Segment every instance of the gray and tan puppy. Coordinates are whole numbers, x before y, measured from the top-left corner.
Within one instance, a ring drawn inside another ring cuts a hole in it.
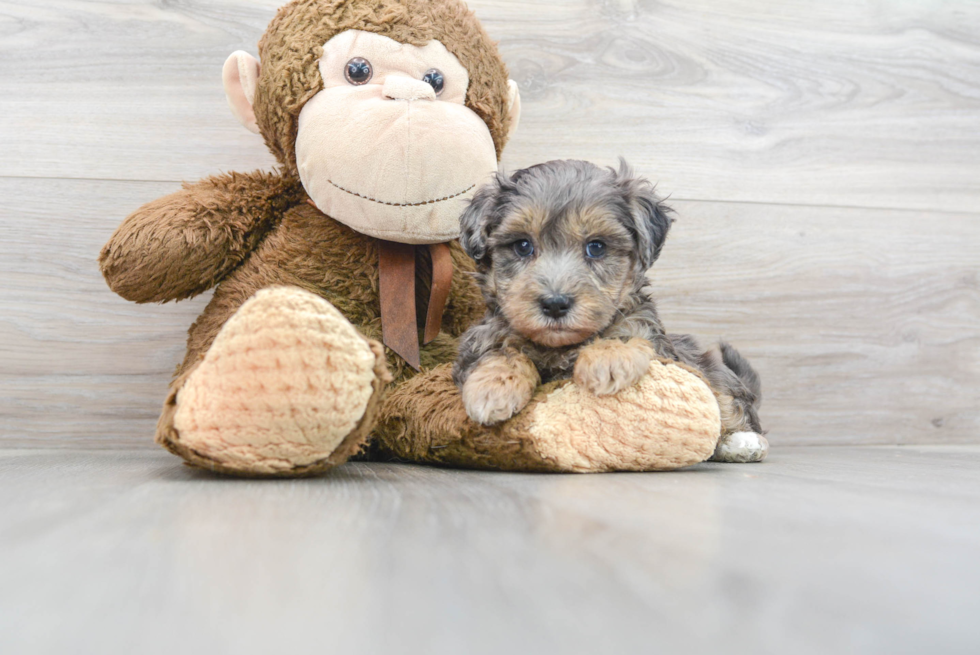
[[[477,278],[488,307],[485,318],[463,335],[453,374],[470,419],[487,425],[506,420],[524,408],[540,383],[572,376],[577,384],[598,395],[613,394],[638,382],[656,356],[692,365],[703,373],[719,401],[723,421],[722,437],[712,459],[742,462],[763,460],[769,448],[756,413],[760,398],[759,376],[734,348],[724,342],[704,351],[690,335],[667,334],[659,319],[646,274],[659,255],[671,225],[670,210],[662,204],[649,181],[635,176],[624,161],[618,170],[600,168],[587,162],[567,160],[549,162],[518,171],[508,178],[500,174],[476,194],[462,217],[461,245],[477,264]]]

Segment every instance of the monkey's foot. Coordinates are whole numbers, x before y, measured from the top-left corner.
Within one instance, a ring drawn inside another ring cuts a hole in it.
[[[341,463],[360,449],[370,432],[382,388],[388,379],[382,346],[363,337],[328,301],[298,288],[282,287],[259,291],[226,322],[201,362],[169,397],[157,433],[157,440],[192,464],[225,473],[256,476],[293,476],[317,473]]]
[[[579,472],[670,470],[702,462],[712,454],[720,432],[720,415],[717,403],[709,387],[699,376],[672,362],[653,361],[637,384],[610,396],[598,396],[575,384],[568,384],[550,393],[527,413],[527,429],[539,454],[557,464],[560,470]]]
[[[763,436],[754,432],[736,432],[723,435],[720,440],[710,461],[734,463],[750,463],[763,461],[768,454],[769,446],[767,439]]]
[[[494,426],[484,426],[468,418],[461,396],[452,380],[449,365],[438,367],[397,386],[385,399],[376,430],[378,446],[401,458],[475,468],[529,471],[580,472],[671,470],[703,462],[713,454],[721,429],[720,411],[713,393],[699,373],[676,363],[657,360],[651,363],[648,371],[636,384],[613,395],[599,396],[569,381],[553,382],[539,388],[527,406],[512,418]]]

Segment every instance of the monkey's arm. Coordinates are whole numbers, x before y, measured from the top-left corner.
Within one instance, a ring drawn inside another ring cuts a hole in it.
[[[186,182],[181,190],[148,203],[126,218],[102,250],[99,259],[100,268],[110,288],[122,297],[139,303],[178,300],[200,294],[216,284],[241,263],[286,210],[302,201],[305,196],[298,179],[274,173],[256,171],[249,173],[231,173],[213,176],[192,184]]]

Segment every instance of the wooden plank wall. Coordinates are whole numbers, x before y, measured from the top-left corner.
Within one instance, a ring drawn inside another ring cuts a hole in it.
[[[713,339],[725,334],[759,366],[765,385],[763,416],[774,444],[976,443],[980,418],[980,4],[967,0],[894,3],[737,0],[472,0],[522,88],[523,121],[503,160],[509,170],[553,158],[574,157],[612,164],[622,154],[672,198],[679,220],[654,275],[668,327]],[[184,333],[207,298],[163,306],[135,306],[110,294],[94,265],[98,250],[124,216],[139,205],[209,173],[271,166],[261,141],[238,126],[227,109],[220,85],[221,62],[235,48],[252,52],[278,1],[192,0],[181,2],[0,2],[0,442],[7,447],[148,446],[170,373],[182,353]]]

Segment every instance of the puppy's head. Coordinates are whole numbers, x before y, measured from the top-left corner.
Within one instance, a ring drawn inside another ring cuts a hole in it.
[[[549,162],[518,171],[508,178],[501,175],[479,190],[462,216],[460,243],[478,265],[481,285],[490,304],[499,308],[514,330],[537,343],[553,348],[582,342],[608,326],[627,297],[644,286],[644,274],[658,257],[671,224],[669,209],[662,205],[649,181],[636,177],[622,159],[619,170],[600,168],[587,162],[567,160]]]

